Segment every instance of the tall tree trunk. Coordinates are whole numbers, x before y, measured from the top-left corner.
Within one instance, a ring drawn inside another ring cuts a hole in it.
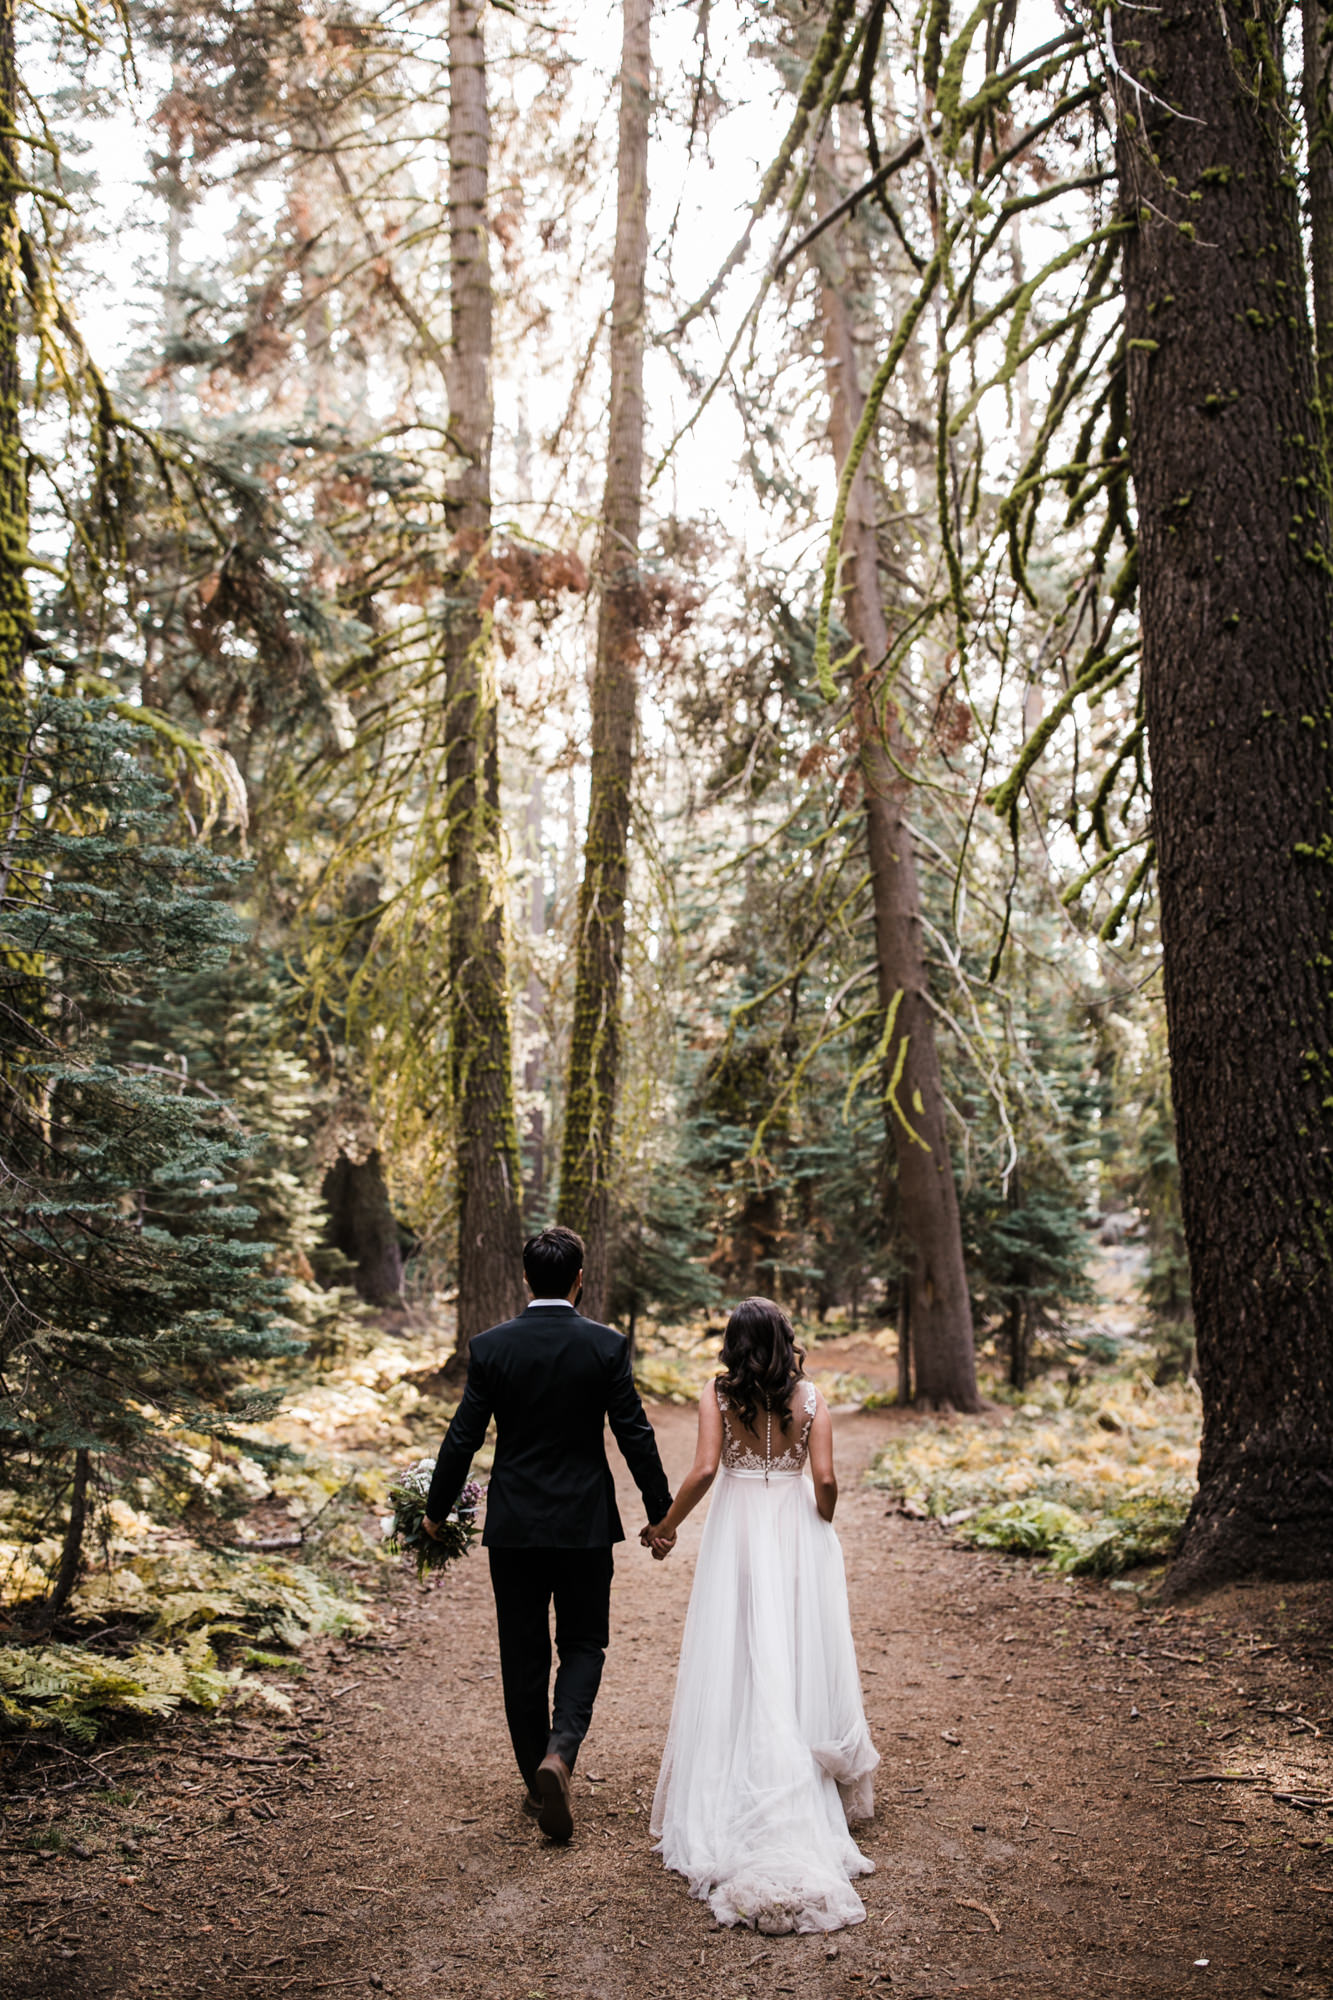
[[[20,434],[20,374],[19,331],[22,279],[18,201],[21,182],[17,120],[18,84],[15,42],[16,0],[0,0],[0,724],[15,729],[23,706],[23,662],[32,624],[26,577],[28,526],[27,489]]]
[[[911,1297],[912,1291],[909,1275],[903,1270],[898,1281],[898,1299],[896,1373],[896,1394],[898,1403],[905,1407],[912,1403]]]
[[[872,888],[879,1003],[893,1027],[885,1054],[884,1111],[887,1137],[896,1162],[898,1217],[909,1297],[902,1320],[908,1326],[918,1398],[964,1410],[979,1409],[973,1328],[940,1070],[928,997],[919,885],[907,808],[909,785],[898,775],[905,756],[882,666],[890,644],[880,585],[872,452],[867,452],[851,492],[844,540],[843,617],[858,650],[852,686]],[[829,238],[820,245],[820,313],[830,410],[829,433],[838,467],[846,461],[863,405],[852,325]]]
[[[29,523],[28,492],[21,429],[20,317],[23,297],[22,247],[18,202],[22,178],[18,121],[19,87],[15,37],[16,0],[0,0],[0,824],[8,826],[19,808],[24,779],[26,690],[24,664],[32,636],[32,608],[27,582]],[[0,955],[0,997],[7,1008],[32,1016],[46,1009],[39,955],[6,947]],[[0,1110],[0,1132],[13,1129],[8,1101]],[[9,882],[9,894],[23,893],[21,871],[13,870]]]
[[[354,1264],[354,1289],[364,1302],[377,1306],[400,1305],[403,1301],[403,1259],[398,1224],[392,1210],[380,1152],[375,1148],[362,1160],[355,1160],[343,1149],[325,1175],[322,1192],[329,1217],[329,1240]]]
[[[489,125],[480,0],[451,0],[449,22],[449,160],[451,336],[447,368],[451,441],[462,466],[446,481],[446,512],[452,539],[444,638],[446,658],[451,1079],[457,1135],[458,1267],[457,1341],[447,1372],[462,1375],[472,1335],[522,1309],[520,1172],[513,1100],[510,1010],[505,948],[505,885],[500,824],[497,702],[487,618],[481,613],[479,563],[490,537],[492,303],[487,220]]]
[[[87,1492],[90,1468],[90,1454],[87,1448],[79,1448],[74,1454],[74,1471],[69,1520],[67,1524],[55,1586],[42,1614],[44,1625],[53,1626],[65,1609],[78,1577],[87,1517]]]
[[[1008,1352],[1008,1383],[1014,1390],[1023,1391],[1028,1386],[1030,1362],[1031,1310],[1030,1303],[1024,1296],[1014,1300],[1005,1318],[1003,1336]]]
[[[1327,438],[1333,423],[1333,21],[1319,0],[1302,0],[1303,51],[1302,92],[1308,151],[1308,199],[1311,279],[1317,354],[1317,378]]]
[[[1132,466],[1139,514],[1144,697],[1151,755],[1166,1000],[1184,1225],[1190,1260],[1204,1413],[1199,1486],[1170,1582],[1175,1591],[1242,1572],[1326,1575],[1333,1564],[1333,1373],[1328,1356],[1333,1312],[1333,1017],[1328,950],[1333,848],[1333,607],[1296,194],[1289,166],[1277,5],[1181,0],[1168,11],[1121,15],[1118,164],[1124,211],[1138,225],[1126,239],[1125,299]]]
[[[621,1039],[620,1016],[628,837],[637,704],[640,612],[639,548],[644,424],[643,393],[651,0],[623,0],[617,225],[613,272],[608,460],[599,559],[601,593],[592,706],[590,798],[579,906],[576,987],[560,1177],[559,1220],[583,1234],[587,1245],[583,1310],[595,1318],[606,1311],[609,1190]]]
[[[523,1080],[528,1099],[526,1141],[526,1203],[529,1216],[540,1216],[546,1197],[546,1128],[543,1098],[549,1053],[544,1036],[545,994],[535,966],[529,976],[525,997],[525,1024],[528,1047]],[[528,897],[528,927],[531,940],[541,939],[546,933],[546,892],[542,854],[544,796],[541,773],[536,772],[531,781],[526,827],[528,855],[533,870]]]
[[[185,326],[182,253],[185,225],[192,202],[186,179],[184,147],[184,106],[189,103],[190,81],[186,65],[177,58],[172,62],[172,88],[167,106],[159,107],[158,120],[164,126],[165,150],[156,160],[155,186],[164,203],[165,266],[160,331],[163,351],[170,355]],[[174,359],[162,372],[159,400],[162,425],[167,428],[177,428],[181,421],[180,377]]]

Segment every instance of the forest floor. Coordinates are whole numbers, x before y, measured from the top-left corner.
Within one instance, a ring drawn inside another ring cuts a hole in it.
[[[1333,1599],[1326,1590],[1246,1588],[1166,1611],[1126,1591],[954,1545],[938,1524],[902,1519],[860,1474],[911,1415],[882,1410],[835,1415],[842,1493],[838,1512],[869,1719],[881,1754],[875,1821],[858,1834],[878,1871],[861,1885],[868,1920],[827,1940],[723,1931],[652,1854],[647,1821],[701,1522],[696,1515],[663,1566],[629,1542],[618,1554],[611,1645],[601,1697],[576,1778],[577,1830],[568,1848],[550,1845],[523,1814],[503,1722],[488,1571],[477,1554],[425,1594],[397,1575],[366,1638],[308,1648],[290,1722],[247,1714],[190,1721],[82,1757],[25,1755],[11,1779],[0,1880],[0,1990],[11,2000],[379,1993],[458,2000],[703,2000],[703,1996],[1023,1995],[1026,2000],[1333,1995],[1333,1769]],[[693,1451],[694,1411],[664,1403],[652,1409],[669,1473],[678,1479]],[[855,1372],[884,1366],[884,1355],[849,1339],[820,1345],[819,1359]],[[627,1523],[640,1513],[615,1454]]]

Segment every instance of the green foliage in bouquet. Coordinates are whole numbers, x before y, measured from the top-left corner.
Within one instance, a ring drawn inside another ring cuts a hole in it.
[[[424,1583],[430,1573],[467,1554],[478,1533],[476,1514],[484,1490],[473,1480],[464,1485],[455,1508],[433,1538],[425,1532],[426,1502],[435,1465],[434,1459],[423,1458],[402,1474],[387,1493],[394,1512],[384,1520],[384,1542],[390,1550],[414,1561],[419,1582]]]

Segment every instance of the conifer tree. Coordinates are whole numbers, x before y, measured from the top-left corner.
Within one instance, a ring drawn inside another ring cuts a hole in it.
[[[1238,1573],[1326,1574],[1333,1559],[1333,1382],[1327,1332],[1333,1317],[1333,1002],[1327,949],[1333,846],[1333,639],[1328,490],[1315,413],[1315,374],[1282,70],[1280,9],[1182,0],[1169,14],[1118,15],[1119,177],[1130,233],[1124,270],[1131,454],[1139,516],[1144,703],[1151,758],[1172,1084],[1204,1417],[1198,1489],[1171,1581],[1176,1590]]]
[[[606,1312],[609,1209],[621,1036],[621,993],[629,830],[637,709],[642,586],[639,570],[644,434],[643,386],[652,0],[623,0],[619,122],[617,223],[613,267],[608,453],[598,564],[601,589],[592,697],[590,797],[576,940],[577,966],[560,1178],[560,1219],[588,1242],[583,1309],[596,1318]]]
[[[450,80],[449,142],[451,338],[449,352],[450,439],[461,463],[446,483],[446,514],[452,539],[445,619],[447,729],[450,1027],[458,1212],[457,1342],[449,1370],[461,1374],[473,1334],[512,1315],[521,1306],[521,1173],[514,1108],[499,773],[498,721],[488,614],[482,608],[481,564],[491,533],[492,311],[487,208],[490,134],[480,0],[451,0],[449,22]]]
[[[1333,417],[1333,19],[1320,0],[1302,0],[1302,102],[1306,131],[1311,293],[1317,364],[1317,381],[1326,432]]]
[[[886,1136],[896,1162],[896,1202],[904,1243],[900,1332],[903,1377],[914,1374],[916,1395],[929,1403],[971,1410],[979,1408],[971,1308],[927,974],[920,888],[908,809],[911,786],[904,774],[908,752],[895,721],[895,691],[884,670],[892,645],[881,586],[877,506],[881,483],[878,451],[868,444],[850,493],[844,537],[843,608],[856,655],[849,674],[871,880],[878,991],[883,1018],[882,1089]],[[833,242],[821,243],[820,313],[833,449],[840,469],[846,463],[864,408],[845,272],[836,266]]]
[[[58,1615],[76,1579],[92,1471],[108,1461],[127,1474],[171,1463],[182,1428],[225,1436],[229,1422],[265,1406],[247,1391],[240,1367],[292,1349],[275,1320],[284,1285],[264,1271],[266,1245],[253,1240],[254,1211],[235,1200],[235,1169],[245,1147],[234,1113],[190,1089],[186,1070],[151,1032],[152,1012],[179,979],[225,960],[238,928],[221,896],[229,870],[198,846],[183,850],[170,839],[171,802],[143,759],[143,734],[100,704],[42,692],[0,734],[0,1066],[5,1108],[0,1186],[0,1478],[10,1485],[74,1474],[63,1558],[47,1614]]]
[[[16,201],[32,179],[20,171],[13,6],[0,10],[0,1020],[0,1482],[69,1497],[63,1551],[45,1613],[57,1618],[78,1578],[81,1545],[96,1493],[112,1476],[160,1471],[177,1462],[183,1429],[225,1437],[230,1422],[268,1406],[246,1386],[249,1367],[293,1348],[277,1317],[285,1294],[235,1182],[247,1145],[236,1111],[194,1083],[169,1024],[181,990],[223,964],[240,932],[226,901],[236,872],[195,837],[185,846],[173,835],[187,817],[154,770],[159,751],[198,774],[219,761],[159,715],[148,728],[125,719],[108,666],[107,634],[131,592],[108,590],[107,556],[125,557],[129,435],[57,289],[38,234],[20,239]],[[35,458],[74,524],[65,592],[47,590],[34,607],[28,587],[29,502],[25,471],[19,314],[26,294],[67,393],[72,452],[62,488],[49,459]],[[103,650],[94,661],[79,646],[85,623]]]
[[[27,533],[26,483],[19,426],[20,395],[19,320],[22,295],[21,242],[18,206],[21,182],[18,129],[18,82],[15,40],[16,0],[0,0],[0,715],[12,719],[21,700],[22,663],[31,625],[25,569]]]

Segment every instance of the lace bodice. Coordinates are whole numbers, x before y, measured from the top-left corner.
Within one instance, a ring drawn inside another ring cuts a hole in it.
[[[766,1474],[800,1474],[804,1469],[808,1453],[809,1438],[818,1396],[813,1384],[803,1379],[797,1383],[792,1398],[792,1436],[784,1448],[781,1426],[773,1423],[768,1413],[757,1413],[755,1435],[763,1440],[767,1449],[756,1449],[739,1427],[733,1429],[728,1401],[721,1389],[714,1385],[716,1399],[723,1423],[722,1465],[727,1471]]]

